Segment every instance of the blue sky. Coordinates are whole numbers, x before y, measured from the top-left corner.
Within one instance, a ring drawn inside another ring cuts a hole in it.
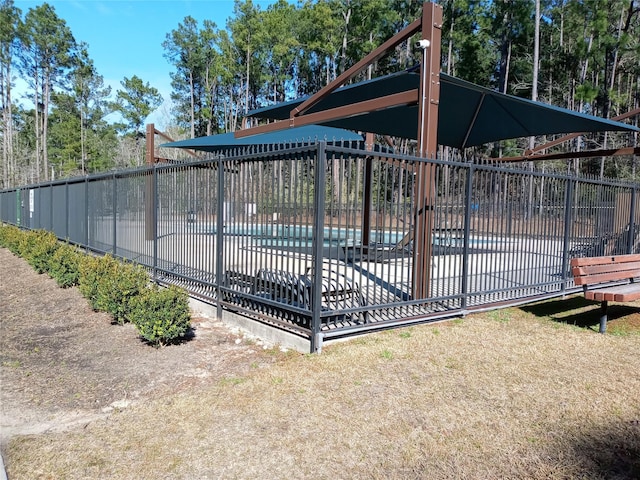
[[[98,72],[112,88],[112,93],[121,87],[120,82],[125,77],[129,78],[135,75],[159,90],[167,101],[171,90],[169,73],[174,69],[163,57],[162,43],[169,32],[177,28],[186,16],[193,16],[200,26],[205,18],[214,21],[220,29],[225,28],[227,19],[233,14],[234,0],[48,0],[60,18],[64,19],[78,42],[85,42]],[[45,3],[44,1],[14,0],[15,6],[21,9],[24,15],[29,9]],[[266,9],[274,0],[253,0],[262,9]],[[149,119],[158,123],[161,119]]]

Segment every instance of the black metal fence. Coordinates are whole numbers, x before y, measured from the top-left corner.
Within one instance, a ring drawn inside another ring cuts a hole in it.
[[[170,164],[36,185],[0,192],[0,220],[27,228],[52,230],[58,237],[100,253],[110,253],[148,266],[157,282],[179,284],[198,297],[223,308],[231,309],[310,339],[312,351],[320,348],[323,339],[454,315],[500,303],[511,303],[563,294],[575,288],[568,268],[570,257],[640,252],[640,233],[636,203],[637,185],[521,170],[512,167],[420,159],[320,143],[295,148],[231,151],[212,159],[185,164]],[[427,295],[416,295],[416,278],[421,275],[428,282]],[[427,169],[430,175],[428,195],[418,177]],[[428,261],[424,259],[418,243],[427,244]]]

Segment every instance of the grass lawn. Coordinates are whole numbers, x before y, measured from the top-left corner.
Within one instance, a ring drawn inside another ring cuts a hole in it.
[[[188,389],[125,408],[63,432],[13,437],[4,453],[10,479],[144,479],[363,478],[372,479],[446,478],[493,479],[640,478],[640,310],[638,306],[612,305],[608,335],[597,334],[598,305],[578,297],[472,315],[448,322],[389,331],[325,347],[321,356],[273,352],[278,361],[252,369],[242,376],[228,376],[196,389]]]

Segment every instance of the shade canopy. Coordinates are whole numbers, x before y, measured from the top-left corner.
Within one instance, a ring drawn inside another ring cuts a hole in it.
[[[363,141],[363,136],[352,131],[325,126],[309,125],[239,138],[235,138],[233,132],[202,137],[162,144],[161,147],[183,148],[200,151],[215,152],[237,147],[256,145],[297,145],[321,140],[329,142]]]
[[[438,144],[461,148],[507,139],[561,133],[608,131],[639,131],[635,127],[623,123],[597,117],[497,92],[445,74],[441,72],[438,124]],[[364,113],[318,123],[334,127],[412,139],[417,139],[418,121],[418,107],[415,103],[370,110]],[[416,71],[409,70],[339,88],[304,113],[310,114],[419,89],[420,76]],[[299,99],[251,111],[247,116],[264,119],[283,120],[289,118],[291,111],[309,97]]]

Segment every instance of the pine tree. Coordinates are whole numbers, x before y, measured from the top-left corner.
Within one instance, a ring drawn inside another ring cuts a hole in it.
[[[155,88],[135,75],[130,78],[125,77],[121,83],[123,89],[116,92],[116,100],[112,105],[113,110],[121,114],[125,123],[121,124],[120,127],[123,132],[139,136],[143,135],[142,128],[148,115],[162,103],[162,97],[156,88]]]
[[[28,11],[25,18],[23,32],[21,36],[24,47],[21,56],[21,70],[26,77],[33,94],[36,150],[36,180],[49,178],[48,152],[47,147],[49,106],[51,97],[55,87],[60,87],[64,89],[65,74],[73,65],[73,59],[75,54],[76,42],[69,28],[64,20],[58,17],[53,7],[46,3]]]
[[[19,39],[18,35],[21,28],[21,11],[14,6],[13,0],[1,0],[0,5],[0,107],[2,114],[0,129],[0,139],[2,143],[2,187],[6,188],[14,184],[16,180],[16,158],[14,150],[14,130],[12,89],[14,84],[12,76],[12,68],[15,61],[16,52],[19,46]]]

